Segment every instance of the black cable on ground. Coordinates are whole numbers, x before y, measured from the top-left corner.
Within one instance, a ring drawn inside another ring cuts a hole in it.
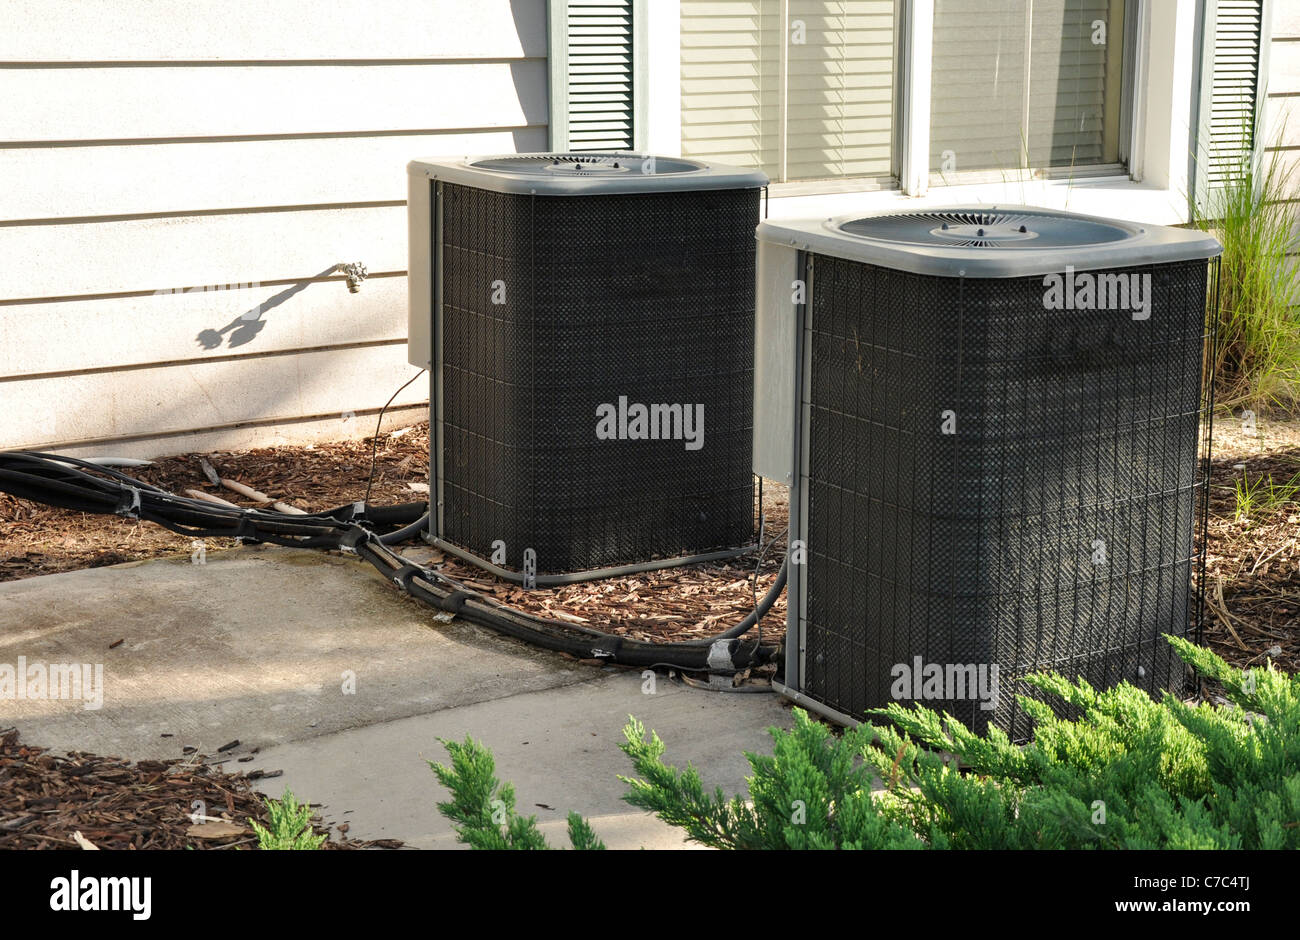
[[[368,527],[385,534],[386,544],[395,544],[410,537],[390,538],[408,530],[415,530],[428,516],[428,503],[423,501],[390,506],[372,506],[355,503],[320,512],[308,514],[310,518],[329,518],[339,522],[350,522],[365,523]]]
[[[539,646],[578,657],[643,668],[660,665],[691,671],[729,673],[760,663],[765,655],[757,643],[743,636],[771,608],[785,583],[787,572],[784,565],[771,591],[743,622],[713,638],[661,644],[648,643],[556,620],[537,617],[502,605],[425,566],[414,563],[393,551],[377,533],[351,518],[336,518],[355,510],[348,506],[322,514],[303,516],[224,506],[178,496],[113,470],[59,456],[26,452],[0,452],[0,490],[24,499],[88,513],[115,514],[155,522],[171,530],[191,537],[234,538],[293,547],[336,549],[362,557],[407,594],[435,608]],[[408,504],[396,515],[408,522],[428,509],[425,504]]]
[[[415,521],[399,529],[381,536],[380,541],[386,545],[392,545],[399,544],[417,536],[428,524],[431,514],[427,507],[423,514]]]

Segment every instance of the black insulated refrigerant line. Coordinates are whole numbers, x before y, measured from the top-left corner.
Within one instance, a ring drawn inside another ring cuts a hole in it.
[[[123,516],[154,522],[172,531],[196,538],[232,538],[300,548],[336,549],[363,558],[408,595],[436,609],[552,651],[634,667],[666,666],[689,671],[731,673],[763,661],[758,642],[743,638],[771,608],[786,585],[786,565],[767,594],[743,622],[712,638],[661,644],[648,643],[522,612],[499,604],[428,567],[416,564],[392,550],[388,543],[413,535],[424,523],[425,504],[369,509],[363,504],[302,516],[217,505],[176,495],[112,469],[71,457],[38,452],[0,451],[0,490],[16,497],[81,512]],[[382,536],[361,523],[404,526]]]

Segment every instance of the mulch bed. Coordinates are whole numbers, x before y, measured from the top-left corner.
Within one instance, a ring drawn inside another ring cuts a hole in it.
[[[767,551],[760,567],[753,555],[722,563],[668,569],[627,578],[526,591],[459,560],[412,544],[407,548],[414,559],[441,566],[448,575],[517,609],[647,641],[666,642],[710,636],[744,619],[778,575],[783,556],[778,542]],[[321,444],[162,458],[149,467],[127,471],[133,476],[176,493],[195,488],[243,506],[265,506],[228,490],[208,483],[199,460],[207,458],[222,478],[232,479],[311,513],[353,503],[365,495],[373,439]],[[191,540],[155,525],[111,516],[94,516],[48,507],[0,494],[0,581],[165,556],[190,556]],[[428,423],[379,435],[370,503],[387,505],[427,500]],[[781,535],[787,522],[786,488],[768,482],[764,487],[765,543]],[[780,598],[762,623],[764,645],[778,644],[785,620],[785,597]],[[236,546],[233,540],[212,539],[207,542],[208,552]]]
[[[132,762],[74,751],[58,757],[44,749],[22,744],[16,729],[0,730],[0,849],[85,849],[75,834],[97,849],[162,849],[233,850],[256,848],[257,839],[248,821],[270,825],[262,797],[244,774],[227,774],[207,764],[201,754],[182,759]],[[346,828],[336,833],[315,825],[315,833],[331,835],[323,849],[392,849],[402,847],[400,840],[346,840]],[[197,812],[209,819],[196,821],[191,816]]]
[[[1281,484],[1300,471],[1300,422],[1281,420],[1262,428],[1259,436],[1244,437],[1230,416],[1216,420],[1207,577],[1210,610],[1204,641],[1228,661],[1244,669],[1270,659],[1291,673],[1300,670],[1300,503],[1283,504],[1245,519],[1236,519],[1235,484],[1244,474],[1251,482],[1268,475]],[[450,576],[519,609],[645,640],[672,641],[708,636],[742,619],[775,578],[781,564],[780,539],[788,518],[785,487],[767,482],[763,499],[767,539],[778,539],[759,565],[751,554],[728,563],[668,569],[627,578],[528,591],[498,580],[477,568],[420,545],[406,549],[419,560],[438,565]],[[373,443],[377,460],[370,501],[378,505],[426,500],[428,425],[422,424],[366,439],[205,455],[222,475],[312,512],[352,503],[364,496]],[[154,525],[108,516],[93,516],[45,507],[0,494],[0,581],[164,556],[189,556],[190,540]],[[197,488],[245,506],[262,505],[207,482],[197,454],[162,459],[132,474],[175,492]],[[784,596],[763,622],[765,644],[779,641],[785,617]],[[212,540],[209,550],[235,546],[230,540]]]
[[[43,506],[0,493],[0,581],[168,556],[189,556],[191,540],[154,524],[115,516],[91,515]],[[308,511],[327,510],[363,499],[370,463],[370,441],[347,441],[206,455],[223,477],[237,480]],[[427,483],[427,424],[380,436],[375,479],[369,501],[379,506],[425,500],[428,496],[409,487],[409,483]],[[185,489],[197,489],[244,506],[260,505],[228,490],[209,484],[200,466],[200,454],[161,458],[152,466],[128,470],[128,474],[181,495]],[[236,546],[234,540],[208,540],[208,551]]]
[[[74,832],[100,848],[246,849],[257,845],[247,820],[267,821],[262,796],[244,774],[226,774],[197,754],[178,760],[137,762],[73,752],[62,757],[20,743],[16,730],[0,731],[0,848],[75,848]],[[1289,421],[1264,443],[1216,426],[1207,571],[1209,606],[1203,641],[1236,667],[1257,666],[1269,658],[1288,673],[1300,670],[1300,503],[1285,502],[1238,519],[1235,490],[1238,479],[1286,481],[1300,471],[1300,425]],[[663,570],[620,579],[526,591],[421,544],[405,549],[419,561],[436,564],[450,576],[519,609],[649,641],[683,640],[713,634],[742,619],[778,574],[787,513],[785,488],[767,483],[762,506],[770,548],[758,564],[752,555],[725,563]],[[160,557],[190,555],[191,540],[152,524],[54,509],[0,494],[0,581]],[[312,512],[361,500],[369,473],[372,439],[205,455],[221,475]],[[379,435],[370,501],[377,505],[426,500],[428,427],[423,425]],[[197,488],[244,506],[265,506],[208,483],[196,454],[161,459],[131,474],[174,492]],[[189,817],[195,800],[204,802],[208,816],[230,821],[237,834],[208,839]],[[784,596],[764,621],[764,644],[779,642],[785,619]],[[345,829],[325,844],[329,848],[397,848],[396,840],[347,841]],[[209,551],[236,546],[232,540],[211,540]]]
[[[516,609],[649,642],[678,642],[712,636],[740,622],[754,609],[778,575],[783,559],[784,530],[788,522],[787,489],[769,482],[764,487],[763,501],[765,553],[741,556],[731,561],[663,569],[626,577],[529,590],[501,580],[482,569],[434,549],[415,549],[407,552],[465,585]],[[766,646],[779,644],[783,635],[787,604],[782,594],[753,635]]]
[[[1239,481],[1265,489],[1258,482],[1271,478],[1279,486],[1300,475],[1300,446],[1289,450],[1246,456],[1228,456],[1215,460],[1212,473],[1206,588],[1209,612],[1204,635],[1205,644],[1238,668],[1258,666],[1270,659],[1287,673],[1300,673],[1300,502],[1290,501],[1265,509],[1255,509],[1238,519],[1236,493]]]

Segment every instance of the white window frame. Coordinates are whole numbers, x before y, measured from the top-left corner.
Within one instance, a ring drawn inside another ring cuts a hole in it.
[[[884,190],[873,180],[839,180],[772,184],[768,209],[772,218],[831,216],[949,204],[1032,205],[1155,224],[1180,224],[1189,221],[1189,148],[1195,145],[1193,99],[1200,54],[1195,35],[1202,0],[1136,0],[1128,15],[1134,20],[1133,61],[1126,63],[1128,84],[1126,132],[1128,172],[1124,175],[1072,176],[931,185],[929,179],[929,113],[931,48],[934,13],[934,0],[902,0],[898,126],[899,187]],[[671,150],[672,133],[649,134],[646,145],[653,151],[680,156],[680,52],[669,53],[662,38],[647,60],[647,88],[662,110],[670,91],[675,104],[676,146]],[[651,16],[680,22],[679,5],[671,0],[653,0]]]

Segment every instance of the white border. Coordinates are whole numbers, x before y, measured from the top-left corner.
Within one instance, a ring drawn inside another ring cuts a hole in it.
[[[930,142],[930,117],[934,7],[933,0],[906,0],[900,21],[906,24],[908,32],[902,45],[901,80],[901,131],[903,135],[900,164],[900,184],[903,192],[912,196],[923,196],[929,188]]]

